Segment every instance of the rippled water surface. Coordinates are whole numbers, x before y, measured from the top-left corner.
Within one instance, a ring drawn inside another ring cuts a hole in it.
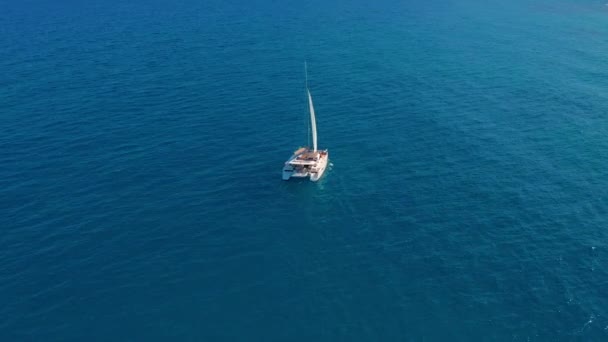
[[[608,58],[608,8],[599,0],[442,1],[214,1],[179,0],[17,1],[0,1],[0,298],[0,341],[608,341]],[[304,58],[308,60],[310,85],[316,105],[320,148],[328,148],[333,166],[319,183],[280,181],[280,169],[290,153],[307,139],[303,68]]]

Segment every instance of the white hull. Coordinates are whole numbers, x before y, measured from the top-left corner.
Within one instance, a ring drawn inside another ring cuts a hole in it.
[[[309,162],[302,159],[301,155],[295,155],[286,162],[282,174],[282,180],[288,180],[292,178],[308,178],[314,182],[318,181],[323,175],[327,168],[329,156],[328,151],[326,150],[321,152],[317,152],[318,158]]]
[[[323,175],[327,167],[328,161],[328,152],[327,154],[319,159],[319,163],[317,164],[316,171],[314,171],[310,173],[310,180],[314,182],[318,181]]]

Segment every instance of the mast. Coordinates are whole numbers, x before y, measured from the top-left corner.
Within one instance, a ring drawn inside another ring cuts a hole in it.
[[[310,121],[306,120],[304,121],[307,122],[307,146],[310,146],[311,144],[311,126]],[[305,59],[305,88],[308,96],[308,83],[307,66],[307,62]]]
[[[305,59],[305,86],[308,91],[308,82],[307,67],[307,63]]]
[[[312,127],[312,146],[313,152],[317,152],[317,120],[315,117],[315,108],[312,104],[312,95],[310,95],[310,91],[308,88],[308,65],[304,59],[304,76],[306,80],[306,94],[308,94],[308,105],[310,112],[310,127]]]
[[[311,94],[308,87],[307,64],[305,60],[305,82],[306,90],[308,98],[310,115],[310,125],[309,129],[312,128],[313,151],[314,152],[318,151],[317,150],[317,136],[316,121],[314,108]]]

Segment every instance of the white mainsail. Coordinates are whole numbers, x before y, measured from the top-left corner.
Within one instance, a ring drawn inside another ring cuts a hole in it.
[[[316,152],[317,150],[317,136],[316,121],[314,108],[312,98],[309,90],[307,89],[309,104],[310,113],[311,119],[312,134],[313,146],[313,151]]]

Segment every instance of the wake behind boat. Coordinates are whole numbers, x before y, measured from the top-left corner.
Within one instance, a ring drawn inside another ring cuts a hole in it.
[[[321,178],[327,167],[328,161],[328,150],[319,151],[317,148],[317,135],[316,120],[312,97],[307,84],[306,86],[310,115],[310,122],[311,126],[313,147],[303,147],[296,150],[292,156],[288,159],[283,168],[282,176],[283,180],[288,180],[291,178],[310,178],[311,181],[316,182]]]

